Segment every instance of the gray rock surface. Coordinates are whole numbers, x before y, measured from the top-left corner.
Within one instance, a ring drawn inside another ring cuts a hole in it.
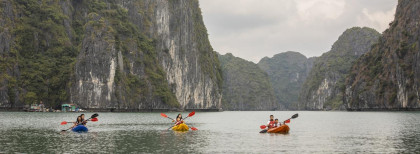
[[[19,69],[14,69],[15,64],[8,61],[9,67],[0,68],[8,73],[0,73],[0,107],[9,107],[14,104],[20,107],[26,104],[42,101],[53,107],[58,107],[62,103],[74,103],[83,108],[96,109],[123,109],[132,110],[155,109],[218,109],[221,105],[221,89],[222,81],[219,61],[209,42],[207,31],[204,25],[198,0],[143,0],[99,1],[61,0],[48,3],[56,13],[51,14],[52,21],[42,22],[54,22],[51,27],[60,30],[54,31],[37,27],[31,28],[35,31],[44,32],[40,36],[36,34],[33,43],[34,51],[51,51],[52,54],[45,54],[45,59],[62,60],[60,56],[71,62],[61,65],[64,69],[72,68],[61,76],[48,75],[40,79],[42,84],[38,85],[29,78],[20,78]],[[15,22],[14,15],[25,16],[22,20],[29,20],[29,15],[23,12],[24,5],[44,5],[31,0],[26,3],[16,3],[6,0],[1,2],[0,31],[0,54],[8,54],[11,48],[16,48],[18,53],[25,53],[19,46],[13,47],[14,39],[10,33],[14,27],[10,23]],[[49,84],[49,78],[57,79],[61,82],[54,87]],[[32,73],[29,69],[22,72],[30,75],[35,74],[42,74],[42,70],[36,70]],[[5,74],[17,81],[16,87],[11,85]],[[51,56],[60,52],[71,55]],[[16,36],[26,38],[23,34],[17,33]],[[19,26],[29,26],[23,21]],[[39,7],[42,11],[46,11],[47,7]],[[57,40],[61,44],[57,45],[52,43]],[[17,89],[15,94],[9,89]],[[26,57],[22,57],[19,62],[24,61]],[[24,86],[28,82],[30,86]],[[69,40],[64,43],[62,40]]]
[[[298,108],[304,110],[329,110],[333,109],[337,110],[341,109],[345,109],[342,101],[344,90],[345,78],[349,73],[352,65],[356,59],[368,51],[373,44],[376,43],[380,35],[381,34],[373,29],[364,27],[365,28],[355,27],[345,31],[333,45],[330,51],[325,53],[316,59],[307,79],[303,85],[300,92]]]
[[[373,46],[370,51],[358,59],[352,68],[345,85],[345,90],[344,101],[345,105],[348,110],[420,110],[420,104],[419,90],[420,82],[420,51],[419,47],[420,41],[419,37],[420,31],[420,1],[404,0],[399,0],[394,21],[390,23],[390,27],[385,31],[377,44]]]

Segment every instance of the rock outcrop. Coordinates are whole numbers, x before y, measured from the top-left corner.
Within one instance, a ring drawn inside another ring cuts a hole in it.
[[[276,103],[272,87],[270,81],[266,72],[260,69],[257,64],[240,58],[236,57],[229,53],[223,55],[219,55],[219,58],[221,65],[223,77],[223,89],[222,108],[225,110],[233,110],[237,111],[250,110],[272,110],[276,109],[274,105]]]
[[[11,0],[5,0],[0,2],[0,54],[1,60],[0,69],[0,107],[7,108],[11,108],[20,105],[18,100],[15,99],[18,94],[16,91],[16,82],[14,79],[17,75],[15,69],[17,65],[15,60],[16,56],[13,52],[11,48],[13,45],[13,38],[11,26],[12,27],[14,26],[14,22],[15,16],[13,12],[13,6]]]
[[[88,1],[76,0],[42,1],[31,0],[25,1],[10,1],[6,0],[1,2],[0,31],[0,49],[1,59],[7,61],[0,66],[0,107],[20,107],[24,104],[38,103],[41,101],[48,106],[58,108],[61,103],[75,103],[82,108],[97,109],[147,110],[152,109],[219,109],[221,104],[221,90],[222,80],[220,66],[217,55],[213,50],[208,39],[208,35],[201,16],[198,0],[156,0]]]
[[[299,91],[313,65],[314,58],[307,58],[303,55],[297,52],[293,52],[289,51],[275,55],[271,58],[265,57],[259,61],[258,66],[268,74],[271,83],[274,90],[274,94],[276,97],[276,101],[275,105],[278,110],[295,109],[298,107],[296,106],[298,99]]]
[[[382,36],[377,44],[373,45],[370,51],[358,59],[356,63],[352,66],[351,73],[348,77],[345,86],[345,92],[344,101],[345,105],[348,110],[416,110],[420,109],[420,99],[419,95],[420,79],[420,36],[420,1],[404,0],[399,0],[394,20],[388,29],[384,31]]]
[[[356,59],[368,51],[369,51],[372,44],[376,43],[380,35],[375,29],[355,27],[346,30],[333,45],[330,51],[317,58],[314,63],[314,66],[310,72],[300,92],[298,108],[304,110],[318,110],[345,109],[342,102],[344,90],[345,78],[349,73],[352,65]]]

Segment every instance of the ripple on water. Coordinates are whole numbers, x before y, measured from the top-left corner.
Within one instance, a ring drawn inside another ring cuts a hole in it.
[[[99,113],[99,121],[88,123],[89,133],[60,132],[60,130],[70,127],[70,125],[60,126],[61,121],[74,119],[80,113],[26,113],[18,112],[12,113],[8,112],[4,113],[0,112],[0,153],[97,153],[101,152],[118,153],[142,152],[147,153],[276,153],[415,153],[420,151],[420,112],[299,112],[299,117],[293,120],[289,125],[291,129],[289,134],[259,134],[259,125],[264,124],[268,115],[273,114],[280,119],[286,119],[297,112],[281,111],[282,112],[225,112],[197,113],[194,117],[187,119],[187,124],[198,128],[198,131],[180,132],[168,131],[172,121],[160,117],[160,113]],[[177,113],[169,113],[172,118]],[[269,146],[271,151],[266,151]],[[93,113],[84,113],[88,115]]]

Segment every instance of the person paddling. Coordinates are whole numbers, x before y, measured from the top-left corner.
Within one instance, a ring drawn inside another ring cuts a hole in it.
[[[175,120],[172,121],[175,122],[175,125],[178,125],[184,122],[181,114],[178,114]]]
[[[85,116],[86,115],[82,114],[80,115],[81,119],[81,122],[82,120],[81,124],[86,125],[87,121],[85,120]]]
[[[282,126],[281,125],[281,123],[279,123],[278,119],[275,119],[275,121],[273,125],[274,128]]]
[[[267,123],[267,129],[273,128],[274,126],[275,121],[274,120],[274,116],[272,115],[270,115],[270,119]]]
[[[86,125],[87,121],[84,120],[84,114],[80,114],[82,115],[78,116],[76,122],[75,121],[73,127],[77,126],[78,125]]]
[[[83,121],[81,116],[78,116],[76,120],[76,122],[74,122],[73,126],[70,128],[73,128],[79,125],[83,124]]]
[[[83,118],[85,118],[84,114],[82,114],[79,116],[77,118],[75,122],[69,122],[65,121],[61,122],[61,125],[65,125],[69,123],[71,123],[74,125],[72,126],[68,129],[62,130],[62,132],[75,128],[80,128],[76,130],[72,130],[78,132],[82,131],[87,132],[88,130],[85,126],[87,122],[87,121],[91,121],[95,122],[99,120],[96,117],[100,116],[96,113],[91,116],[91,117],[86,120]],[[79,126],[81,127],[78,127]]]

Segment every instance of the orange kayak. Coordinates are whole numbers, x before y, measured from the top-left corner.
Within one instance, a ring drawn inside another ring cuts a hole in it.
[[[285,125],[283,125],[279,127],[268,129],[267,133],[284,133],[284,134],[288,133],[290,129],[289,126],[284,124]]]

